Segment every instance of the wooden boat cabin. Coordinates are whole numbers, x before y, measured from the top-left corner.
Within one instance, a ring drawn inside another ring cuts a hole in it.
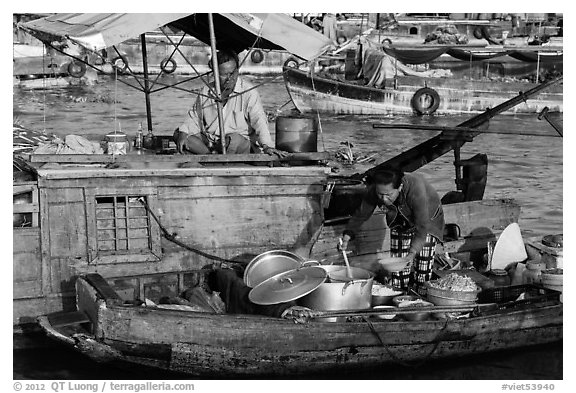
[[[28,169],[34,172],[33,180],[14,182],[14,324],[29,322],[39,315],[58,310],[74,308],[74,280],[78,274],[97,272],[106,277],[123,277],[153,273],[199,269],[211,261],[178,246],[162,236],[159,222],[182,243],[226,259],[241,259],[243,255],[254,255],[272,249],[286,249],[306,244],[323,220],[321,201],[329,170],[326,166],[277,167],[242,165],[203,167],[198,161],[183,169],[177,157],[166,156],[164,160],[132,162],[101,163],[86,165],[39,162],[29,163]],[[148,290],[146,282],[138,289],[125,280],[121,283],[124,291],[139,295]],[[61,156],[32,157],[39,160],[63,160]],[[105,161],[113,156],[99,156]]]

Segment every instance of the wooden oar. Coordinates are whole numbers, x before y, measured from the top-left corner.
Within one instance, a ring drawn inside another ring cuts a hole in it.
[[[484,311],[498,310],[498,304],[494,303],[487,303],[485,304],[476,304],[468,306],[440,306],[418,307],[391,308],[389,309],[369,309],[353,310],[331,311],[314,311],[311,315],[312,318],[325,318],[338,317],[361,316],[384,315],[410,314],[426,312],[431,313],[464,312],[470,312],[475,310]]]

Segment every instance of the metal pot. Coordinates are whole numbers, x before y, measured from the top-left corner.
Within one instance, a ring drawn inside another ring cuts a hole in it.
[[[322,284],[311,293],[300,299],[300,304],[309,308],[322,311],[337,310],[369,309],[371,306],[372,289],[374,277],[373,273],[361,268],[353,267],[351,268],[354,279],[345,281],[336,281],[330,279],[330,273],[347,268],[340,266],[329,265],[331,266],[320,266],[327,271],[329,281]],[[324,320],[335,322],[337,318],[327,318]]]

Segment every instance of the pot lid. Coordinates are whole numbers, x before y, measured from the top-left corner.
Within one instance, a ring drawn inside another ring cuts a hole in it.
[[[254,258],[246,267],[243,277],[244,283],[249,287],[253,288],[267,279],[281,273],[295,269],[301,266],[304,261],[304,259],[298,255],[285,250],[272,250],[261,254]]]
[[[303,267],[278,274],[264,281],[251,290],[249,294],[249,298],[253,303],[261,305],[269,305],[287,302],[300,298],[313,291],[326,281],[327,275],[326,271],[319,267]]]

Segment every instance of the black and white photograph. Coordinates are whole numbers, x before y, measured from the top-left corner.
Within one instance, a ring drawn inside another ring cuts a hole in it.
[[[169,13],[173,10],[194,10],[195,4],[171,6],[158,13],[127,5],[128,12],[94,13],[38,13],[13,11],[13,84],[12,391],[129,391],[246,389],[268,391],[275,385],[248,385],[250,381],[284,380],[303,391],[322,389],[470,389],[477,380],[489,391],[523,390],[564,391],[570,378],[563,340],[563,191],[564,13],[511,12],[563,9],[562,4],[406,4],[406,10],[509,10],[505,13],[465,13],[373,12],[389,8],[400,11],[403,4],[295,3],[273,13],[213,12],[227,7],[201,3],[202,12]],[[256,11],[266,6],[232,5],[227,11]],[[283,12],[294,10],[344,11],[366,8],[371,12]],[[78,10],[74,5],[56,6],[57,10]],[[102,4],[96,10],[119,9]],[[338,385],[348,379],[360,385]],[[51,10],[45,2],[37,10]]]

